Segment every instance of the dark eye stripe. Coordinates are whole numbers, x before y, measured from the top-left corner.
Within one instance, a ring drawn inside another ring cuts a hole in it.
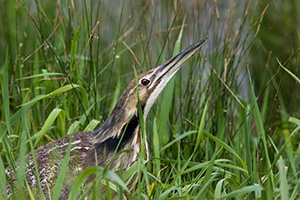
[[[141,80],[141,84],[145,86],[149,85],[150,81],[150,80],[144,78],[144,79]]]

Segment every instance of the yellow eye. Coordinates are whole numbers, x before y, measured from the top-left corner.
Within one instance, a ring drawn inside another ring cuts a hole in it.
[[[151,80],[146,79],[142,79],[141,82],[141,84],[145,86],[149,85],[150,81]]]

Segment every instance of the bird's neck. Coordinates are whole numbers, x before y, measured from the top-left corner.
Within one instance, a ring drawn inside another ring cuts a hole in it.
[[[98,128],[94,130],[95,138],[95,143],[100,143],[106,146],[107,150],[111,150],[113,151],[117,149],[117,151],[128,148],[131,148],[137,144],[141,146],[142,142],[142,138],[140,128],[140,118],[137,111],[133,111],[129,112],[123,108],[118,109],[114,109],[111,114],[105,122]]]

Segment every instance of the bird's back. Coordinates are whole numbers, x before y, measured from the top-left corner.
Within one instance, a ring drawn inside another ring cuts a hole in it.
[[[136,146],[136,142],[127,143],[124,146],[120,140],[120,144],[114,144],[114,146],[120,145],[118,149],[110,147],[111,142],[117,142],[110,137],[100,142],[94,139],[96,134],[93,130],[89,132],[78,132],[61,138],[38,148],[34,152],[37,164],[41,188],[44,194],[48,197],[50,188],[50,195],[54,187],[69,145],[71,143],[70,154],[65,179],[60,195],[60,199],[67,198],[73,182],[79,173],[83,171],[86,168],[92,166],[103,166],[108,163],[110,164],[109,169],[118,169],[122,166],[126,168],[136,161],[140,146]],[[27,155],[26,179],[31,189],[32,188],[37,188],[37,182],[35,174],[36,170],[34,164],[32,152]],[[13,183],[16,184],[17,180],[13,172],[9,166],[6,170],[6,174],[11,177]],[[11,184],[7,180],[7,193],[11,195],[12,191]],[[124,149],[128,149],[130,150],[117,156],[115,154]],[[102,129],[98,129],[98,135],[100,130]],[[140,131],[137,128],[136,131]]]
[[[93,134],[92,132],[78,132],[64,137],[40,147],[34,151],[37,164],[41,188],[46,195],[49,189],[53,189],[66,153],[68,149],[68,146],[71,142],[70,155],[66,175],[68,179],[64,184],[61,196],[69,190],[72,182],[72,178],[76,177],[86,166],[86,159],[89,152],[93,150],[94,146],[92,142]],[[37,188],[37,181],[35,175],[36,170],[35,167],[32,152],[27,157],[26,178],[30,188]],[[12,182],[16,183],[16,177],[9,166],[6,170],[6,174],[12,178]],[[12,189],[11,184],[7,181],[7,193],[11,195]]]

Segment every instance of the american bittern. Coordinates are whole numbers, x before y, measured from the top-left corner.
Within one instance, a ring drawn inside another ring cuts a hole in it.
[[[107,120],[99,127],[93,131],[85,132],[78,132],[61,138],[38,148],[35,152],[41,188],[47,197],[50,191],[54,188],[62,162],[71,139],[71,144],[70,157],[67,170],[68,178],[64,183],[60,196],[61,199],[66,199],[68,195],[72,181],[81,171],[90,166],[104,166],[106,163],[111,162],[110,169],[114,170],[119,169],[122,165],[125,169],[132,165],[137,160],[142,147],[142,138],[140,128],[140,119],[138,109],[138,98],[142,109],[143,119],[145,120],[150,109],[166,85],[169,81],[179,69],[181,65],[199,49],[206,39],[206,38],[191,45],[169,60],[160,66],[141,74],[137,78],[138,82],[136,85],[135,78],[131,81],[123,93]],[[31,152],[28,156],[28,164],[26,172],[26,179],[30,188],[37,188],[37,181],[35,175],[35,168]],[[10,178],[11,181],[7,182],[7,191],[10,195],[12,191],[11,183],[16,183],[16,177],[10,168],[6,168],[6,173]],[[120,154],[112,160],[114,153],[125,149],[131,149],[133,150]],[[146,159],[149,159],[148,145],[146,137],[145,144]],[[137,94],[137,86],[139,92]]]

